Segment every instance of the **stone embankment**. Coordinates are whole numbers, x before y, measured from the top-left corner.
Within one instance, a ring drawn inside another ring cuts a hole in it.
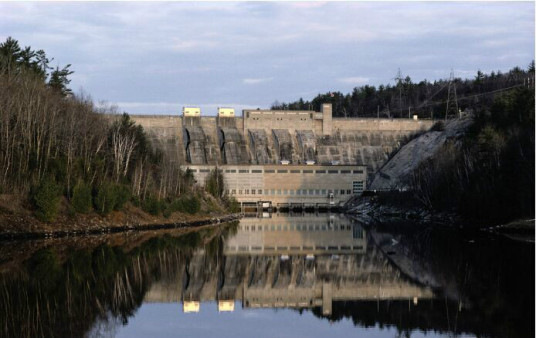
[[[365,197],[360,197],[350,200],[345,207],[346,214],[354,215],[357,219],[366,224],[374,224],[401,221],[407,221],[416,224],[426,224],[433,223],[439,225],[463,227],[459,216],[453,213],[439,212],[433,212],[422,207],[418,206],[404,206],[380,202],[376,196],[369,196]]]
[[[44,224],[31,217],[20,216],[10,217],[0,217],[0,240],[52,238],[117,233],[129,231],[138,231],[193,228],[212,224],[216,225],[237,220],[241,218],[243,214],[237,213],[238,214],[218,215],[176,215],[170,219],[166,219],[161,217],[134,217],[130,214],[128,219],[124,217],[118,217],[115,214],[110,217],[104,217],[97,215],[71,218],[61,217],[53,224]],[[126,214],[122,212],[116,212],[116,214]],[[24,222],[24,226],[20,225]]]

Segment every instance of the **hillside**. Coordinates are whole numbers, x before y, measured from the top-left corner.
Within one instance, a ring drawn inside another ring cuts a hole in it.
[[[436,124],[441,130],[435,128],[415,138],[400,148],[392,158],[381,167],[379,171],[375,174],[369,188],[371,190],[390,190],[397,189],[406,190],[410,188],[410,182],[411,176],[421,163],[433,157],[439,150],[443,146],[448,142],[459,143],[463,137],[468,128],[473,123],[473,118],[470,114],[460,119],[450,120],[443,125],[441,121]]]
[[[398,214],[403,214],[405,209],[409,214],[420,213],[446,213],[458,217],[471,226],[490,225],[509,222],[518,219],[534,219],[534,174],[535,170],[534,95],[534,88],[516,88],[496,96],[491,104],[463,118],[450,120],[442,126],[438,125],[404,145],[398,151],[381,169],[370,184],[369,189],[382,191],[403,190],[403,194],[392,192],[382,192],[380,198],[369,201],[370,197],[354,200],[348,209],[358,212],[375,210],[394,203]]]

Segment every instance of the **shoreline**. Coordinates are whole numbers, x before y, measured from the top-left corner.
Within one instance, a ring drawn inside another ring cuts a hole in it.
[[[101,227],[97,227],[82,229],[70,229],[30,231],[4,232],[0,232],[0,241],[26,240],[52,238],[75,237],[79,236],[118,233],[132,231],[147,231],[169,229],[179,229],[199,227],[212,224],[215,225],[238,220],[244,216],[240,213],[217,216],[210,216],[203,218],[199,218],[183,221],[148,223],[132,224],[114,225],[112,224]]]

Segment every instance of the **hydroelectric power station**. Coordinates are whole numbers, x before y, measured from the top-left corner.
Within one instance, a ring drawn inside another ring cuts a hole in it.
[[[435,121],[414,119],[333,118],[331,104],[323,104],[320,112],[310,111],[244,109],[241,116],[236,116],[233,108],[218,108],[217,116],[203,116],[199,108],[184,107],[181,115],[133,115],[133,119],[145,129],[152,142],[160,144],[173,160],[184,163],[184,169],[190,169],[199,184],[203,184],[210,171],[217,167],[223,174],[227,193],[235,198],[243,205],[271,207],[326,207],[337,206],[347,201],[352,195],[361,193],[366,187],[367,181],[381,166],[393,150],[399,147],[401,140],[416,132],[429,129]]]

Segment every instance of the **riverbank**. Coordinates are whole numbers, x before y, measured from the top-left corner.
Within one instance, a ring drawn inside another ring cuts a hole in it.
[[[350,215],[362,222],[369,225],[394,223],[403,224],[407,224],[411,223],[413,226],[428,225],[432,224],[453,229],[472,231],[482,231],[499,235],[504,236],[516,241],[531,242],[535,242],[535,221],[533,218],[529,219],[520,219],[502,224],[499,222],[484,223],[476,221],[465,220],[458,214],[454,212],[438,212],[424,208],[412,198],[410,192],[383,192],[372,195],[356,197],[349,201],[344,209],[346,214]]]
[[[450,212],[434,212],[424,208],[414,201],[407,192],[394,193],[388,192],[383,192],[369,196],[361,196],[353,198],[346,204],[344,209],[346,214],[357,216],[367,223],[385,223],[399,220],[410,221],[415,224],[428,224],[432,223],[442,225],[458,228],[463,228],[464,224],[461,218],[456,213]]]
[[[199,213],[193,214],[174,212],[168,217],[152,215],[129,203],[120,211],[114,211],[104,216],[94,212],[83,214],[72,214],[64,204],[61,209],[55,221],[49,223],[40,221],[33,215],[32,211],[16,198],[8,199],[5,194],[0,201],[0,240],[19,239],[30,239],[60,237],[94,234],[113,233],[134,230],[151,230],[195,227],[215,223],[229,222],[240,218],[242,214],[232,214],[226,213],[222,210],[210,210],[204,207]]]

